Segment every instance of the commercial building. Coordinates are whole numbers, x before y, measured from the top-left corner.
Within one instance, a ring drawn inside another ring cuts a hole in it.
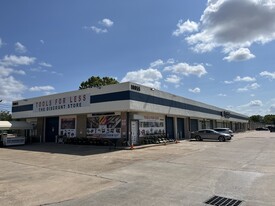
[[[55,141],[57,135],[64,135],[68,138],[80,137],[95,138],[104,138],[125,140],[134,144],[140,144],[148,135],[164,135],[170,139],[188,139],[190,136],[190,132],[203,128],[228,127],[235,131],[243,131],[247,130],[248,124],[248,117],[244,115],[199,102],[141,85],[129,82],[96,88],[92,88],[63,93],[44,96],[16,101],[13,102],[12,109],[12,115],[14,119],[26,121],[32,124],[35,129],[30,135],[38,137],[41,142],[51,142]]]

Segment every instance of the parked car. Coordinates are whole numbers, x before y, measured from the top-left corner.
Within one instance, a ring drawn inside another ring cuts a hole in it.
[[[205,139],[218,140],[222,142],[223,141],[231,140],[231,135],[229,134],[218,132],[212,129],[202,129],[191,133],[191,138],[195,138],[198,141],[203,141],[203,139]]]
[[[270,132],[275,132],[275,127],[274,126],[270,126],[269,128]]]
[[[255,129],[257,131],[268,131],[269,129],[265,127],[260,127]]]
[[[232,138],[234,136],[233,133],[233,131],[231,129],[227,128],[214,128],[214,130],[218,132],[230,134]]]

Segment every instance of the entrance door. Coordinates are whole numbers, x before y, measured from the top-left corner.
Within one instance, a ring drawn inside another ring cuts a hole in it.
[[[190,122],[190,131],[192,132],[193,131],[197,131],[199,129],[198,124],[198,120],[196,119],[191,119]]]
[[[133,145],[137,145],[138,143],[138,136],[139,132],[138,132],[139,130],[138,125],[138,121],[133,120],[135,121],[131,121],[131,142]]]
[[[184,119],[182,118],[177,118],[177,134],[179,139],[184,139]]]
[[[59,121],[59,117],[48,117],[50,118],[46,118],[45,136],[45,142],[55,142],[55,138],[57,134],[58,136]]]
[[[166,120],[166,127],[167,137],[170,139],[174,139],[174,126],[173,117],[167,117]]]

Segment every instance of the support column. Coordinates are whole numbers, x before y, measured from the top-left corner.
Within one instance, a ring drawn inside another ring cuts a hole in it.
[[[174,139],[177,140],[179,139],[178,135],[177,122],[177,117],[173,117],[174,133]]]
[[[190,137],[190,131],[191,127],[190,122],[190,117],[186,118],[184,118],[184,128],[185,134],[184,135],[185,139],[190,139],[191,135]]]
[[[41,142],[45,142],[45,122],[43,117],[41,117],[37,119],[37,141],[41,143]]]
[[[76,133],[76,137],[86,137],[87,120],[87,116],[85,115],[77,115],[77,120]]]

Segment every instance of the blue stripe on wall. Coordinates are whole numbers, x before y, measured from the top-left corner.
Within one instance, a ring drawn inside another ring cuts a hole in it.
[[[222,111],[216,110],[211,109],[193,105],[163,98],[149,95],[136,92],[132,91],[120,91],[122,92],[108,93],[109,94],[94,95],[90,96],[90,104],[113,101],[131,100],[154,104],[164,106],[177,108],[187,110],[205,113],[220,116]],[[33,110],[33,104],[28,104],[30,105],[25,105],[12,107],[12,112],[16,112],[31,111]],[[237,119],[248,120],[248,118],[233,114],[230,115],[230,116]]]
[[[215,110],[198,106],[193,105],[176,101],[153,96],[136,92],[132,91],[121,91],[123,92],[109,93],[110,94],[95,95],[90,97],[90,102],[91,104],[111,101],[132,100],[148,103],[164,106],[172,107],[182,109],[210,114],[216,115],[220,116],[222,111]],[[240,116],[231,114],[231,117],[244,120],[248,120],[247,118]]]
[[[33,104],[27,104],[29,105],[24,105],[12,107],[12,111],[13,113],[18,112],[28,111],[32,111],[33,109]]]

